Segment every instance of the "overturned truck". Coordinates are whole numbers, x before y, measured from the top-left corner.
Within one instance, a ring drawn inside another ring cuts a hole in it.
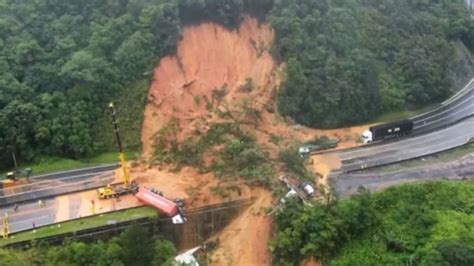
[[[160,192],[151,189],[140,187],[138,193],[134,196],[142,202],[163,212],[166,216],[171,217],[173,224],[183,224],[186,220],[184,209],[183,202],[180,200],[173,201],[166,198]]]

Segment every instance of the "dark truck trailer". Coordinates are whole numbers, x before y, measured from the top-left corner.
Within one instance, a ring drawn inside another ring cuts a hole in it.
[[[408,134],[410,134],[413,129],[413,121],[409,120],[403,120],[401,121],[397,121],[371,127],[369,129],[372,133],[372,141],[376,141],[379,140],[392,138],[404,136]]]

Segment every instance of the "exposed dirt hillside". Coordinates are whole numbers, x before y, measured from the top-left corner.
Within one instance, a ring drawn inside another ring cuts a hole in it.
[[[180,130],[176,137],[181,140],[197,131],[204,132],[214,123],[222,122],[222,118],[217,115],[215,110],[229,109],[245,101],[260,112],[260,119],[257,124],[246,125],[245,129],[256,134],[258,143],[262,145],[275,157],[279,149],[297,140],[308,140],[321,135],[340,138],[341,142],[339,147],[346,147],[355,145],[354,137],[364,129],[356,128],[337,130],[316,130],[290,124],[276,113],[276,103],[277,91],[283,77],[283,66],[276,63],[269,52],[274,38],[274,31],[267,25],[258,23],[255,19],[245,18],[237,30],[229,30],[210,22],[185,28],[176,55],[163,58],[154,73],[154,79],[149,93],[142,133],[142,139],[145,159],[152,157],[154,135],[172,120],[178,121]],[[250,194],[257,197],[257,202],[227,228],[219,237],[220,247],[212,258],[216,265],[270,265],[270,260],[267,241],[270,233],[271,219],[263,215],[262,209],[270,206],[272,199],[271,194],[262,190],[252,190]],[[211,174],[202,175],[188,168],[183,171],[171,174],[165,170],[166,166],[161,169],[136,169],[135,175],[149,182],[153,179],[160,179],[159,183],[175,193],[181,189],[189,198],[191,191],[200,195],[199,201],[215,201],[215,197],[209,192],[209,188],[218,182]],[[278,145],[269,140],[279,138]]]
[[[232,103],[244,97],[250,97],[254,100],[259,100],[254,97],[270,96],[276,89],[280,80],[276,78],[277,66],[268,52],[273,38],[273,31],[266,25],[259,26],[256,20],[246,19],[237,31],[231,31],[212,23],[204,23],[200,25],[184,28],[183,40],[179,43],[177,55],[163,58],[155,71],[155,76],[149,95],[150,100],[146,110],[142,134],[145,154],[149,154],[152,149],[150,140],[156,131],[165,125],[170,119],[175,118],[179,119],[182,130],[180,136],[183,137],[194,130],[203,127],[217,118],[209,112],[209,108],[218,108],[219,103],[223,102]],[[254,85],[258,90],[249,93],[238,90],[247,78],[251,78]],[[225,87],[225,95],[218,103],[213,95],[213,91],[221,90]]]

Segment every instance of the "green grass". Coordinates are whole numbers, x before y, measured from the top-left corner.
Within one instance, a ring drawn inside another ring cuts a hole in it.
[[[402,169],[413,168],[425,165],[432,165],[438,163],[442,163],[452,161],[460,158],[470,153],[474,153],[474,143],[470,143],[463,146],[450,150],[439,153],[432,155],[395,164],[380,167],[376,168],[378,172],[387,172],[396,171]]]
[[[34,234],[33,231],[27,231],[12,235],[10,239],[4,239],[0,240],[0,246],[2,246],[13,243],[27,240],[31,240],[45,237],[72,232],[85,229],[106,225],[108,221],[114,221],[119,222],[128,221],[140,218],[157,216],[157,212],[155,209],[148,207],[139,207],[130,209],[103,214],[92,217],[79,219],[67,222],[61,223],[61,226],[55,225],[47,226],[38,228]]]

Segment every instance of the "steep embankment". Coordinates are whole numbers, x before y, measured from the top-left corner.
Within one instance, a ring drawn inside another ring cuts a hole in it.
[[[271,143],[270,139],[275,136],[284,140],[307,140],[323,135],[337,138],[341,140],[338,148],[354,146],[357,137],[365,128],[357,127],[334,130],[317,130],[291,124],[276,113],[277,92],[284,74],[282,65],[278,65],[272,57],[270,51],[275,34],[268,24],[259,24],[256,19],[246,18],[237,30],[229,30],[213,23],[204,23],[197,26],[191,26],[184,29],[182,39],[179,43],[176,55],[163,58],[154,73],[154,79],[149,92],[149,98],[145,113],[142,135],[144,153],[148,158],[153,152],[153,136],[173,119],[179,121],[180,132],[177,138],[181,140],[195,131],[206,131],[210,125],[222,120],[214,110],[236,106],[243,101],[248,100],[254,109],[260,112],[260,121],[250,129],[256,134],[259,143],[278,149],[285,145],[284,141],[278,145]],[[244,88],[250,79],[251,88]]]
[[[230,30],[213,23],[206,23],[185,28],[176,54],[163,58],[154,73],[154,80],[150,89],[143,127],[142,138],[145,157],[150,160],[154,152],[154,137],[157,132],[168,126],[171,120],[177,121],[180,130],[176,133],[178,141],[199,132],[206,132],[212,124],[224,121],[217,110],[229,110],[245,101],[259,112],[258,123],[241,124],[244,129],[256,135],[258,143],[266,148],[275,159],[279,149],[297,140],[309,140],[321,134],[339,138],[341,142],[340,147],[355,146],[355,138],[362,128],[356,128],[337,130],[316,130],[290,124],[277,114],[276,109],[277,92],[283,76],[283,66],[277,64],[270,54],[274,33],[268,24],[259,24],[256,19],[245,18],[238,29]],[[270,261],[267,245],[270,231],[271,219],[264,216],[263,208],[271,206],[272,197],[270,193],[262,189],[251,189],[251,195],[256,197],[256,203],[226,229],[219,237],[220,247],[212,258],[214,265],[268,265]],[[195,202],[214,202],[217,197],[210,192],[210,188],[218,183],[211,173],[203,175],[188,167],[177,173],[168,173],[165,166],[160,169],[137,169],[136,176],[150,183],[156,183],[166,194],[174,195],[179,189]],[[199,199],[195,199],[190,193],[200,195]],[[281,140],[277,145],[271,138]]]
[[[213,92],[225,88],[225,96],[221,97],[220,102],[232,103],[244,97],[250,97],[258,104],[265,104],[267,100],[259,101],[275,93],[279,81],[276,74],[278,67],[268,52],[273,39],[273,31],[266,25],[258,25],[258,21],[251,19],[246,19],[237,31],[231,31],[212,23],[204,23],[198,26],[189,27],[184,29],[183,38],[178,47],[177,55],[163,58],[155,71],[155,78],[150,91],[150,102],[146,109],[142,137],[145,154],[149,154],[152,150],[152,135],[174,118],[179,119],[182,130],[180,134],[181,138],[196,129],[203,129],[216,118],[209,109],[218,107],[214,101]],[[258,89],[248,93],[238,90],[248,78],[252,79],[253,86]]]

